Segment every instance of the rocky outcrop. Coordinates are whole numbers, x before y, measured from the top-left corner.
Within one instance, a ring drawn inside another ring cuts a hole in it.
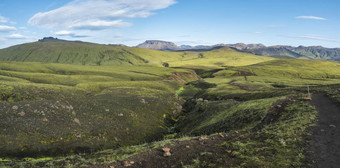
[[[162,41],[156,40],[148,40],[143,43],[138,45],[137,47],[142,48],[152,49],[159,50],[179,50],[182,48],[180,47],[175,44],[171,42]]]

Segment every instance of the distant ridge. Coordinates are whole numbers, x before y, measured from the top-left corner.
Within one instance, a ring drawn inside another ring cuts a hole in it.
[[[281,57],[301,58],[303,57],[309,59],[320,59],[332,61],[336,61],[340,62],[340,48],[327,48],[320,46],[300,46],[296,47],[283,45],[270,46],[266,46],[262,44],[246,44],[242,43],[230,44],[219,44],[207,46],[201,45],[196,46],[184,45],[179,46],[174,43],[165,41],[155,40],[148,40],[143,43],[136,46],[138,47],[159,50],[177,51],[184,50],[211,50],[220,47],[230,47],[238,50],[238,51],[250,53],[257,55],[277,57],[279,58]]]
[[[217,45],[213,48],[204,49],[206,46],[199,46],[203,49],[190,49],[178,51],[164,51],[133,47],[129,47],[117,44],[100,44],[85,42],[63,40],[51,37],[46,37],[36,42],[28,43],[17,45],[3,49],[0,49],[0,61],[31,62],[61,63],[66,64],[103,66],[108,65],[149,65],[164,66],[166,62],[172,66],[193,65],[201,65],[206,63],[210,66],[216,66],[228,64],[228,61],[233,57],[239,57],[244,60],[246,59],[245,64],[260,62],[266,60],[270,60],[273,58],[258,56],[252,54],[240,52],[235,49],[228,47]],[[159,48],[166,49],[170,49],[171,47],[162,45],[164,44],[172,46],[177,46],[173,43],[166,43],[162,41],[147,41],[148,44],[156,45],[157,44]],[[211,61],[210,62],[206,62],[196,58],[203,58]],[[214,58],[218,55],[219,59],[209,59]]]
[[[168,50],[172,51],[177,50],[181,50],[181,47],[178,46],[172,42],[163,41],[157,40],[148,40],[143,43],[138,45],[137,47],[142,48],[152,49],[159,50]]]
[[[241,50],[242,51],[258,55],[269,56],[287,56],[296,58],[303,57],[310,59],[320,59],[332,61],[336,61],[340,62],[340,48],[325,48],[321,46],[307,46],[309,47],[301,46],[297,47],[287,46],[281,46],[277,45],[279,46],[272,46],[260,48],[253,49],[249,49]]]
[[[144,48],[158,50],[178,51],[181,50],[208,50],[220,47],[232,47],[239,50],[250,49],[261,48],[266,47],[262,44],[248,44],[248,45],[243,43],[231,44],[225,44],[205,45],[199,45],[195,46],[187,45],[183,45],[179,46],[172,42],[157,40],[146,40],[145,42],[138,45],[135,47]]]
[[[4,49],[0,49],[0,61],[34,62],[45,62],[84,65],[136,65],[153,64],[162,65],[163,62],[176,61],[183,59],[183,55],[190,57],[201,52],[207,52],[214,51],[219,52],[236,51],[234,52],[228,52],[227,55],[232,53],[238,55],[246,53],[263,56],[268,56],[276,58],[288,58],[315,59],[320,59],[332,61],[340,61],[340,48],[325,48],[321,46],[312,46],[308,47],[302,46],[297,47],[287,46],[270,46],[268,47],[262,44],[246,44],[242,43],[232,44],[219,44],[208,46],[201,45],[197,46],[184,45],[180,46],[176,45],[175,43],[157,40],[149,40],[135,47],[129,47],[117,44],[100,44],[78,41],[69,41],[52,37],[45,37],[36,42],[23,44],[10,47]],[[161,50],[168,50],[166,51],[159,51]]]

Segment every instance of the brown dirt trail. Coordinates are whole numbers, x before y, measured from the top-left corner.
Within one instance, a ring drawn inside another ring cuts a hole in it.
[[[313,99],[311,103],[316,109],[319,113],[317,125],[312,128],[312,135],[306,139],[310,142],[310,146],[306,149],[307,163],[307,167],[324,168],[340,168],[340,106],[329,99],[325,94],[320,93],[313,95]]]

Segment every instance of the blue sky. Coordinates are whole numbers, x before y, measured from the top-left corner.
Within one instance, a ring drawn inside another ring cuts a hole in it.
[[[160,40],[171,41],[177,44],[202,45],[209,45],[221,43],[262,43],[266,45],[291,45],[295,46],[302,45],[308,46],[315,45],[321,45],[327,47],[340,47],[340,9],[340,1],[334,0],[216,0],[36,0],[32,1],[16,0],[0,0],[0,49],[18,44],[35,41],[44,37],[51,36],[63,39],[85,41],[106,44],[122,44],[133,46],[148,40]]]

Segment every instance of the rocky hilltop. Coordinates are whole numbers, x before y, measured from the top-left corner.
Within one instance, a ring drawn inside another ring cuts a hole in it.
[[[142,48],[152,49],[159,50],[179,50],[182,48],[180,47],[175,44],[171,42],[156,40],[148,40],[143,43],[138,45],[137,47]]]

